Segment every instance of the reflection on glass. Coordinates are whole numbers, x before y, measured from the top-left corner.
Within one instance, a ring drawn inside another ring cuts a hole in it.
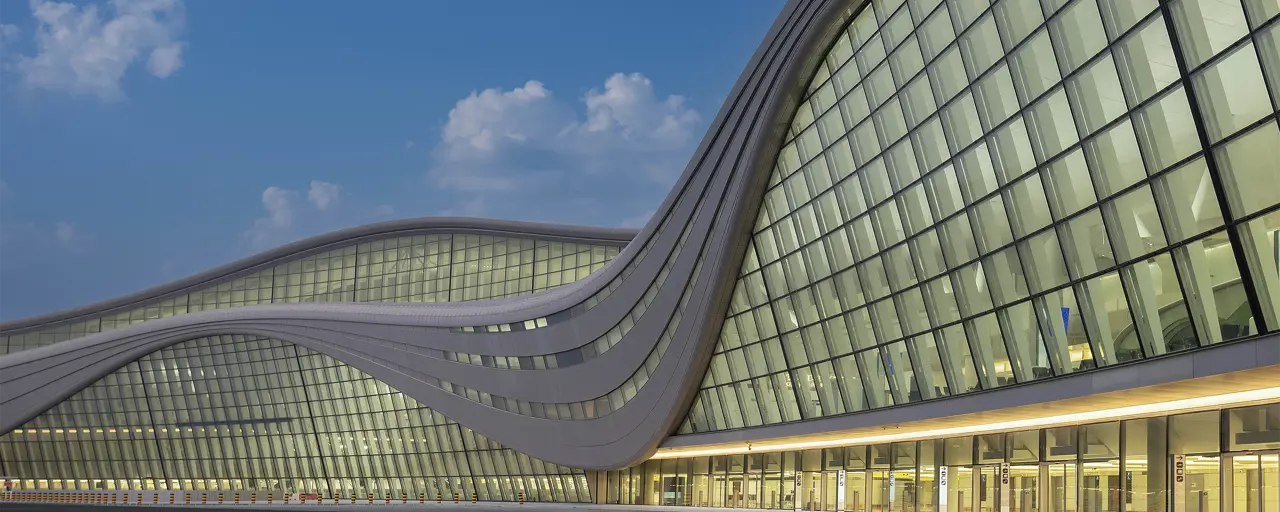
[[[1121,509],[1121,477],[1118,459],[1102,461],[1089,461],[1081,463],[1080,510],[1106,512],[1114,512]]]
[[[1273,330],[1280,329],[1280,210],[1255,219],[1238,227],[1240,237],[1254,288],[1262,309],[1261,313],[1267,326]]]

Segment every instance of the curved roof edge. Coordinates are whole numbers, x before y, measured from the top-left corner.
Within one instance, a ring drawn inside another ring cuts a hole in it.
[[[636,229],[583,226],[463,217],[422,217],[374,223],[332,231],[285,244],[190,276],[139,291],[85,305],[41,315],[0,322],[0,333],[27,329],[110,312],[139,305],[143,302],[158,300],[240,274],[249,273],[280,262],[337,245],[346,245],[364,238],[378,237],[407,232],[440,232],[534,238],[580,243],[625,246],[640,232]]]

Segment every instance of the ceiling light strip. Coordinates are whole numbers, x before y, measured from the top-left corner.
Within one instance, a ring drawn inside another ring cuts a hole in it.
[[[905,433],[861,436],[826,440],[768,443],[743,442],[716,448],[697,449],[677,448],[660,449],[652,458],[661,459],[811,449],[855,445],[860,445],[990,433],[1096,422],[1204,409],[1224,408],[1239,405],[1280,399],[1280,386],[1261,389],[1108,409],[965,426],[934,429]]]

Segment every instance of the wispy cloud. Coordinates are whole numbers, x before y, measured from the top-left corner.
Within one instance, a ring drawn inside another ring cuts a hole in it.
[[[298,236],[319,228],[336,228],[334,224],[322,220],[317,222],[314,218],[318,212],[337,212],[341,210],[342,187],[337,184],[313,179],[305,190],[305,202],[303,199],[304,193],[298,190],[276,186],[268,186],[261,192],[262,215],[254,220],[252,227],[242,233],[251,249],[259,250],[282,243],[288,242]],[[390,206],[385,206],[387,215],[391,215],[393,211]],[[379,212],[384,207],[380,206],[375,212]]]
[[[134,63],[144,58],[148,73],[159,78],[169,77],[183,65],[183,53],[187,43],[180,39],[185,24],[185,9],[181,0],[114,0],[110,3],[81,5],[43,0],[34,0],[30,3],[32,15],[38,22],[34,36],[36,54],[19,56],[16,67],[26,85],[82,95],[95,96],[103,100],[115,100],[123,96],[120,86],[121,79]]]
[[[261,193],[261,200],[266,215],[255,220],[253,227],[245,233],[254,248],[263,248],[278,242],[279,238],[287,233],[287,230],[293,226],[295,216],[294,205],[297,195],[295,191],[288,190],[273,186],[269,186]]]
[[[633,182],[668,185],[683,167],[703,119],[680,95],[658,96],[652,81],[640,73],[618,73],[606,78],[602,88],[592,89],[576,102],[559,98],[541,82],[532,80],[508,91],[494,88],[475,92],[455,104],[442,131],[441,139],[432,151],[433,160],[427,176],[432,186],[459,194],[459,203],[446,212],[486,211],[475,203],[480,197],[506,193],[532,195],[537,191],[557,191],[564,193],[586,176],[601,179],[621,178]],[[556,200],[543,194],[537,200]]]
[[[337,203],[340,192],[340,187],[335,184],[322,181],[311,181],[307,196],[309,202],[319,210],[326,210]]]

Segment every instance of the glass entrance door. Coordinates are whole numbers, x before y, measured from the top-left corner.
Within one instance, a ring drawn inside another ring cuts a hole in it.
[[[890,479],[891,472],[887,470],[872,470],[867,472],[870,479],[870,484],[868,487],[869,498],[868,503],[868,512],[891,512],[891,495],[892,483]]]
[[[1041,508],[1045,512],[1076,512],[1078,486],[1076,466],[1075,462],[1045,464],[1041,466],[1041,480],[1043,484]]]
[[[1035,465],[1011,465],[1010,470],[1010,512],[1039,512],[1039,495],[1040,467]]]
[[[848,512],[866,512],[866,505],[865,501],[867,484],[866,473],[862,471],[848,471],[846,474],[845,501],[844,510]]]
[[[995,512],[999,510],[999,498],[1000,494],[999,479],[999,466],[976,466],[974,470],[973,493],[974,511],[979,512]]]
[[[1229,471],[1230,512],[1275,512],[1280,509],[1280,453],[1261,453],[1263,454],[1231,455],[1229,465],[1223,468]]]
[[[823,502],[821,510],[832,512],[837,510],[837,506],[839,497],[838,476],[838,471],[826,471],[824,473],[822,494]]]
[[[810,511],[818,511],[822,510],[822,484],[823,476],[822,472],[806,471],[802,474],[801,488],[798,491],[798,499],[800,499],[801,510]]]
[[[974,498],[977,494],[975,490],[975,472],[980,471],[968,466],[949,466],[946,493],[946,509],[942,512],[974,512]]]

